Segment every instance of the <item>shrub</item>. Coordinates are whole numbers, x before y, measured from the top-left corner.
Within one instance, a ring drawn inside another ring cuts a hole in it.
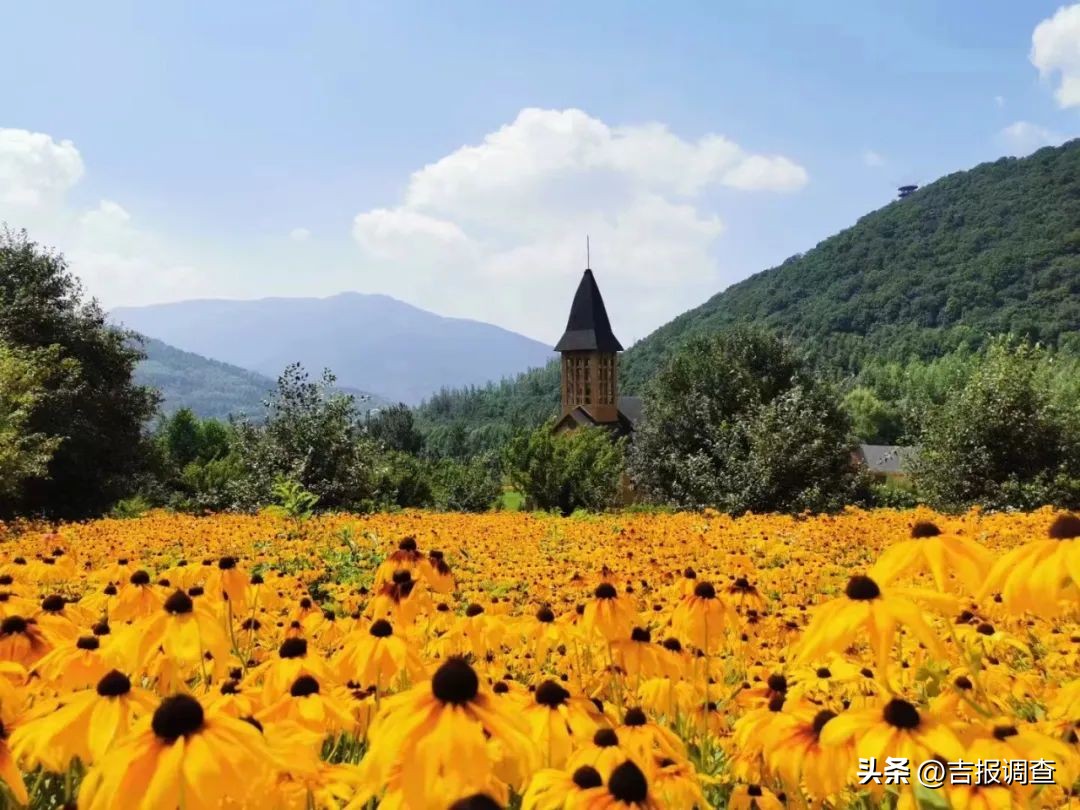
[[[563,433],[554,433],[553,420],[528,433],[521,433],[511,441],[504,452],[511,482],[525,495],[527,508],[549,510],[556,509],[566,516],[581,508],[597,510],[612,506],[618,498],[620,482],[624,469],[624,439],[614,439],[609,431],[600,427],[587,427]]]
[[[635,434],[629,457],[631,475],[647,499],[686,508],[712,507],[728,512],[791,512],[835,510],[864,496],[864,481],[853,465],[850,421],[832,389],[814,379],[786,344],[770,334],[744,328],[738,328],[707,338],[699,338],[686,345],[650,386],[645,396],[644,420]]]

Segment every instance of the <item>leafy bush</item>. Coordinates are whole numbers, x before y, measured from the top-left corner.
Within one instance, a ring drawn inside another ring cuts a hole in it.
[[[323,508],[369,509],[378,498],[376,466],[380,449],[367,435],[353,396],[333,390],[334,377],[327,369],[319,382],[311,382],[299,363],[288,367],[279,378],[276,389],[267,403],[268,415],[265,424],[237,423],[234,446],[245,471],[238,487],[238,504],[253,507],[269,502],[274,483],[281,478],[290,479],[317,496]]]
[[[738,327],[711,338],[700,338],[689,343],[651,385],[645,399],[644,419],[635,434],[629,457],[632,478],[649,500],[690,508],[714,507],[730,513],[783,511],[792,512],[834,510],[863,496],[863,483],[853,464],[849,419],[832,390],[812,377],[787,344],[768,334]]]
[[[955,510],[978,504],[993,509],[1015,508],[1027,509],[1049,504],[1072,508],[1080,507],[1080,432],[1075,404],[1069,405],[1053,395],[1045,368],[1051,359],[1044,349],[1026,342],[1016,343],[1005,337],[994,342],[976,365],[970,379],[931,414],[921,437],[921,451],[912,472],[920,494],[937,508]]]
[[[434,469],[435,504],[440,510],[467,512],[483,512],[491,509],[501,494],[501,485],[498,473],[498,467],[494,457],[489,454],[462,462],[447,460],[438,463]]]
[[[615,439],[605,428],[589,427],[556,434],[551,421],[528,433],[519,434],[507,445],[505,459],[512,484],[525,495],[527,508],[548,510],[557,509],[565,516],[580,508],[598,510],[612,506],[618,498],[620,482],[624,468],[624,439]]]

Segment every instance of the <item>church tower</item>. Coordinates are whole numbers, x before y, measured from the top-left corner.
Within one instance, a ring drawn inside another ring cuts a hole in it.
[[[586,269],[575,294],[565,332],[554,349],[561,354],[561,397],[563,418],[580,406],[595,424],[608,424],[620,421],[619,407],[617,357],[623,348],[613,333],[600,291],[591,270]]]

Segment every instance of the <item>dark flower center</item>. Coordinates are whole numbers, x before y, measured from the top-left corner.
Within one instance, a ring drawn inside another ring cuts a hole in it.
[[[603,728],[594,733],[593,744],[599,747],[612,747],[617,746],[619,741],[616,733],[613,729],[607,728]]]
[[[818,712],[813,719],[812,726],[814,734],[819,737],[822,730],[827,723],[837,715],[833,712],[826,709]]]
[[[109,635],[111,633],[111,629],[106,621],[101,621],[93,626],[92,631],[95,636]]]
[[[218,562],[218,566],[220,570],[231,570],[236,568],[237,562],[236,558],[231,556],[224,556]]]
[[[787,691],[788,686],[786,678],[783,674],[771,674],[767,680],[767,685],[770,690],[782,693]]]
[[[663,641],[662,645],[666,650],[677,653],[682,653],[682,646],[680,641],[675,638],[668,638]]]
[[[65,606],[65,601],[63,597],[57,594],[53,594],[45,598],[42,603],[42,609],[47,612],[54,613],[61,612]]]
[[[537,687],[535,694],[535,698],[537,703],[553,709],[565,703],[570,698],[570,693],[556,682],[552,680],[546,680]]]
[[[4,618],[0,623],[0,634],[5,636],[10,635],[24,633],[27,629],[28,623],[26,619],[16,615],[12,615]]]
[[[750,591],[752,588],[746,577],[739,577],[734,581],[733,586],[734,589],[740,591]]]
[[[100,645],[99,639],[94,636],[84,636],[78,638],[76,644],[77,648],[83,650],[95,650],[99,649]]]
[[[747,791],[747,795],[753,797],[762,797],[762,788],[758,784],[753,784],[748,786]]]
[[[910,703],[901,699],[893,698],[884,708],[883,717],[886,722],[896,728],[911,730],[919,727],[921,719],[917,709]]]
[[[782,711],[785,703],[785,698],[784,694],[780,694],[771,698],[768,705],[769,710],[774,713]]]
[[[716,596],[715,588],[712,583],[706,582],[699,582],[694,589],[694,595],[699,598],[704,599],[714,599]]]
[[[624,719],[624,724],[627,726],[643,726],[648,722],[645,714],[641,708],[635,708],[637,707],[629,709],[625,714]]]
[[[535,617],[540,623],[553,623],[556,617],[550,607],[545,606],[542,607],[536,612]]]
[[[627,804],[634,804],[644,802],[648,795],[648,785],[644,774],[636,764],[628,760],[614,769],[609,777],[608,790],[613,798]]]
[[[978,633],[983,635],[990,636],[994,635],[995,629],[992,624],[987,622],[983,622],[978,625],[976,629]]]
[[[496,801],[486,794],[480,793],[458,800],[451,804],[449,810],[501,810],[500,806]]]
[[[369,631],[372,636],[379,638],[384,638],[392,635],[392,626],[388,620],[380,619],[372,623]]]
[[[479,680],[474,670],[464,659],[455,657],[450,659],[440,666],[432,678],[432,690],[435,697],[442,702],[457,705],[463,705],[473,700],[477,695],[479,688]]]
[[[110,583],[103,589],[103,593],[108,596],[115,596],[118,592],[117,588],[114,584]]]
[[[1002,741],[1010,737],[1017,736],[1019,731],[1013,726],[995,726],[993,730],[993,735],[997,740]]]
[[[956,677],[953,682],[955,687],[961,690],[967,691],[972,689],[973,685],[971,681],[968,677],[962,675]]]
[[[498,694],[504,694],[509,692],[509,685],[504,681],[498,681],[493,685],[492,689],[493,693]]]
[[[468,605],[465,611],[465,616],[470,618],[482,614],[484,611],[483,607],[475,603],[471,603],[473,604]]]
[[[412,582],[412,576],[410,571],[406,569],[397,569],[392,576],[392,582],[395,584],[401,585]]]
[[[817,677],[822,679],[826,679],[831,677],[831,671],[826,667],[821,667],[816,670]]]
[[[171,744],[181,737],[185,737],[200,731],[204,722],[204,714],[202,706],[195,698],[185,694],[179,694],[164,699],[155,711],[152,718],[152,730],[163,741]]]
[[[1058,516],[1050,526],[1048,534],[1051,539],[1065,540],[1080,537],[1080,517],[1071,513],[1067,513]]]
[[[220,693],[223,695],[233,695],[239,693],[238,682],[235,680],[228,680],[223,682],[220,688]]]
[[[579,789],[586,790],[602,786],[603,782],[602,777],[596,769],[590,766],[582,766],[575,771],[572,777],[574,783]]]
[[[617,597],[617,592],[615,588],[612,584],[605,582],[597,586],[594,592],[594,596],[599,599],[613,599]]]
[[[406,537],[399,542],[398,547],[401,551],[415,552],[417,549],[417,543],[414,537]]]
[[[164,609],[169,613],[175,615],[187,614],[193,612],[193,601],[189,595],[178,589],[171,594],[166,600],[164,604]]]
[[[867,601],[881,597],[881,592],[879,587],[875,581],[869,577],[864,575],[856,575],[850,578],[845,590],[845,594],[850,600]]]
[[[292,637],[287,639],[279,646],[279,656],[284,659],[300,658],[306,656],[308,647],[307,639],[298,637]]]
[[[915,539],[920,539],[938,536],[942,533],[937,525],[929,521],[916,521],[911,528],[911,537]]]
[[[131,688],[131,684],[129,678],[124,674],[119,671],[114,669],[103,676],[99,681],[96,687],[98,695],[104,697],[119,697],[129,693]]]
[[[320,689],[318,681],[313,677],[309,675],[302,675],[295,680],[290,688],[290,694],[294,697],[305,697],[310,695],[319,693]]]
[[[151,579],[149,573],[144,570],[140,570],[135,572],[130,576],[129,581],[132,585],[142,586],[149,585]]]
[[[636,627],[632,631],[631,636],[631,640],[636,642],[649,643],[651,642],[651,634],[649,630],[644,628]]]

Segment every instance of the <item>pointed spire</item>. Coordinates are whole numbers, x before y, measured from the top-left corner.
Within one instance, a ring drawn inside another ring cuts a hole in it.
[[[555,351],[590,351],[613,352],[622,351],[623,347],[613,333],[602,297],[591,269],[586,269],[574,297],[565,333],[555,347]]]

